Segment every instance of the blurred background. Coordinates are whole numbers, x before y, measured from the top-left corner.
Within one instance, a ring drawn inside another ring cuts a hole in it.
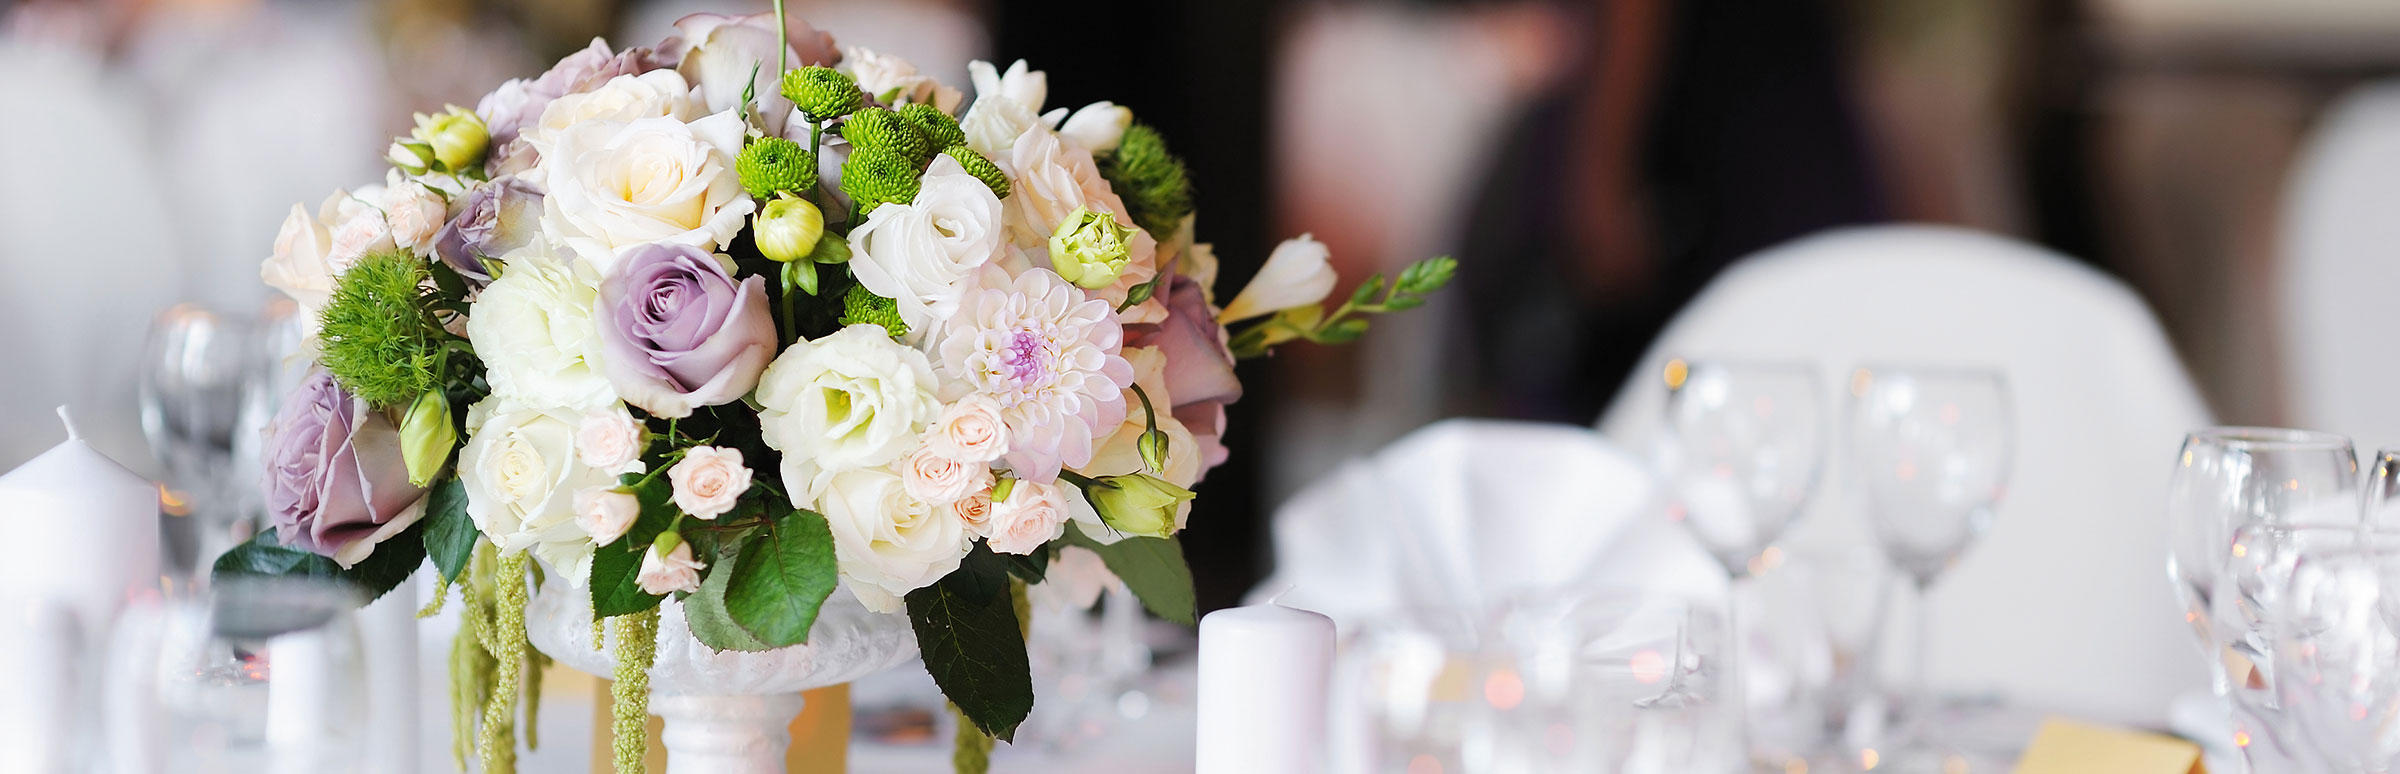
[[[1460,258],[1459,286],[1423,312],[1383,320],[1364,346],[1340,351],[1299,347],[1244,367],[1251,392],[1233,414],[1233,461],[1206,482],[1203,515],[1185,535],[1207,609],[1231,604],[1269,571],[1265,522],[1272,505],[1334,464],[1441,416],[1487,416],[1592,423],[1669,317],[1730,261],[1833,225],[1902,221],[1958,224],[2041,243],[2127,281],[2154,307],[2221,422],[2274,424],[2293,420],[2282,333],[2292,180],[2341,95],[2400,69],[2400,5],[2383,0],[1648,0],[1457,2],[1430,0],[972,2],[964,0],[793,0],[790,10],[845,42],[900,56],[960,87],[970,59],[1024,60],[1051,73],[1052,105],[1114,99],[1162,129],[1189,163],[1198,188],[1200,240],[1215,243],[1233,289],[1282,236],[1313,232],[1352,280],[1438,253]],[[97,445],[120,460],[151,460],[136,397],[157,353],[152,314],[187,301],[238,319],[270,313],[257,272],[286,210],[382,175],[381,150],[416,111],[466,104],[503,78],[532,74],[595,36],[644,45],[688,11],[765,11],[764,0],[0,0],[0,267],[0,352],[57,367],[0,369],[0,470],[56,443],[49,407],[70,402]]]

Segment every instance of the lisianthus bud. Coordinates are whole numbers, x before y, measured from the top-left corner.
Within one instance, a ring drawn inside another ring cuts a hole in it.
[[[841,134],[854,148],[886,151],[909,161],[912,166],[920,166],[930,158],[933,149],[923,132],[896,113],[887,109],[870,107],[858,110],[842,123]]]
[[[911,103],[895,109],[896,113],[919,131],[929,142],[932,148],[944,148],[965,143],[965,135],[957,120],[933,105],[922,103]]]
[[[448,400],[439,390],[422,393],[410,407],[400,428],[403,457],[412,486],[427,486],[446,462],[457,445],[457,436]]]
[[[486,126],[473,112],[451,104],[440,114],[416,114],[416,126],[410,137],[430,148],[434,157],[447,171],[459,171],[481,162],[491,139]]]
[[[818,207],[806,200],[785,195],[767,202],[754,219],[754,242],[763,256],[778,262],[789,263],[809,258],[823,234],[823,216]]]
[[[920,187],[917,167],[913,162],[889,151],[861,147],[854,148],[842,167],[841,187],[857,204],[862,213],[871,212],[875,206],[885,203],[904,203],[913,201]]]
[[[999,199],[1006,199],[1010,194],[1012,188],[1006,175],[996,164],[964,144],[953,144],[945,148],[942,152],[958,161],[965,172],[986,184]]]
[[[1084,489],[1086,498],[1108,526],[1129,534],[1164,537],[1174,534],[1180,505],[1196,497],[1192,491],[1148,475],[1130,475],[1100,479]]]
[[[811,119],[821,121],[849,114],[859,108],[864,102],[865,96],[851,77],[832,68],[820,66],[809,66],[785,72],[780,83],[782,94]]]
[[[1069,282],[1088,289],[1104,288],[1114,284],[1129,260],[1131,229],[1118,223],[1111,213],[1079,207],[1061,223],[1048,242],[1052,269]]]
[[[1170,443],[1167,434],[1153,428],[1145,431],[1138,441],[1138,450],[1148,470],[1157,472],[1165,470],[1165,463],[1170,450]]]
[[[739,179],[747,192],[761,200],[768,199],[779,193],[803,193],[816,187],[818,168],[817,157],[795,141],[779,137],[765,137],[752,142],[743,149],[736,162]]]

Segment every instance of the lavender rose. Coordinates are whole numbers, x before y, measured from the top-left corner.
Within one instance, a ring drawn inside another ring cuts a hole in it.
[[[513,176],[504,176],[477,187],[466,195],[460,213],[443,226],[434,237],[433,251],[445,262],[478,287],[492,279],[482,260],[483,256],[500,256],[529,243],[539,235],[542,195],[537,188]]]
[[[421,488],[411,485],[397,429],[384,415],[342,389],[327,370],[314,370],[287,396],[269,429],[265,486],[268,512],[280,544],[331,557],[346,568],[367,557],[377,543],[404,530],[420,516]]]
[[[1243,389],[1233,370],[1234,362],[1226,338],[1197,281],[1180,273],[1166,279],[1156,296],[1164,298],[1168,310],[1166,318],[1157,324],[1127,326],[1127,346],[1158,346],[1166,360],[1164,375],[1168,395],[1174,402],[1171,414],[1194,435],[1206,468],[1223,463],[1229,454],[1221,441],[1225,423],[1225,406],[1239,399]]]
[[[601,285],[597,307],[607,377],[625,402],[662,417],[687,417],[695,407],[731,402],[752,390],[777,347],[776,331],[769,315],[763,277],[754,276],[738,281],[731,276],[731,260],[688,245],[653,243],[632,248],[620,257],[614,273]]]

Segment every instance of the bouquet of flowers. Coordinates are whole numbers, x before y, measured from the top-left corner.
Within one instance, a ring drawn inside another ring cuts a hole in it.
[[[1118,104],[1046,110],[1044,72],[974,63],[972,100],[892,57],[853,47],[780,14],[688,16],[663,44],[617,50],[598,40],[535,78],[510,81],[467,108],[425,115],[390,147],[387,178],[291,211],[261,275],[305,310],[316,368],[284,399],[268,440],[269,529],[219,559],[216,574],[324,575],[378,597],[430,560],[441,584],[428,612],[457,596],[465,621],[451,660],[462,766],[471,752],[489,772],[513,767],[516,711],[533,707],[544,657],[528,648],[524,620],[529,581],[546,578],[584,592],[618,644],[617,732],[639,739],[659,605],[684,604],[694,637],[716,650],[764,650],[805,643],[820,605],[835,592],[911,621],[928,670],[971,729],[1005,740],[1032,707],[1020,600],[1063,552],[1091,551],[1157,615],[1188,624],[1195,614],[1191,579],[1177,543],[1199,480],[1223,459],[1224,408],[1242,394],[1232,365],[1287,341],[1346,342],[1365,332],[1371,315],[1413,307],[1449,279],[1454,263],[1434,258],[1324,309],[1335,280],[1324,246],[1303,236],[1277,247],[1248,286],[1221,303],[1211,246],[1195,241],[1187,171],[1159,135]],[[640,750],[619,742],[619,770],[640,767]]]

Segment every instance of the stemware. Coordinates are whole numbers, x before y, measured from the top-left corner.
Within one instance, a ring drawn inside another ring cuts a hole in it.
[[[2395,770],[2395,759],[2400,757],[2400,624],[2391,614],[2395,564],[2400,562],[2400,547],[2380,541],[2353,548],[2303,552],[2293,563],[2273,654],[2276,692],[2285,714],[2284,726],[2298,736],[2313,760],[2308,770],[2381,774]]]
[[[1904,770],[1914,767],[1907,761],[1936,755],[1927,730],[1933,708],[1928,680],[1930,617],[1925,601],[1930,584],[1990,527],[2014,462],[2014,419],[2006,379],[1997,371],[1909,366],[1862,366],[1853,373],[1849,437],[1854,467],[1861,478],[1872,526],[1889,560],[1907,579],[1918,603],[1915,672],[1908,715],[1898,746],[1885,757]]]
[[[2280,770],[2291,766],[2290,757],[2302,751],[2280,706],[2282,675],[2276,671],[2275,644],[2296,611],[2289,592],[2298,567],[2306,561],[2338,553],[2400,547],[2400,535],[2372,530],[2359,525],[2287,525],[2252,522],[2235,529],[2213,593],[2214,608],[2209,619],[2218,663],[2228,678],[2225,700],[2233,718],[2236,742],[2245,764],[2256,770]]]
[[[167,488],[161,503],[168,514],[187,518],[169,522],[169,565],[195,573],[211,558],[244,537],[236,524],[241,516],[236,449],[246,393],[256,379],[250,328],[242,322],[187,303],[162,311],[152,324],[141,369],[138,390],[142,428],[163,470]]]
[[[1826,444],[1819,383],[1815,369],[1804,363],[1705,360],[1673,361],[1667,367],[1666,419],[1658,450],[1659,466],[1668,483],[1669,510],[1736,579],[1751,575],[1751,563],[1788,528],[1816,487]]]
[[[357,771],[363,764],[356,755],[361,740],[356,721],[365,714],[365,663],[352,609],[358,602],[352,589],[330,582],[293,579],[254,579],[216,584],[202,595],[174,598],[128,610],[113,638],[103,702],[113,771],[175,771],[265,774]]]

